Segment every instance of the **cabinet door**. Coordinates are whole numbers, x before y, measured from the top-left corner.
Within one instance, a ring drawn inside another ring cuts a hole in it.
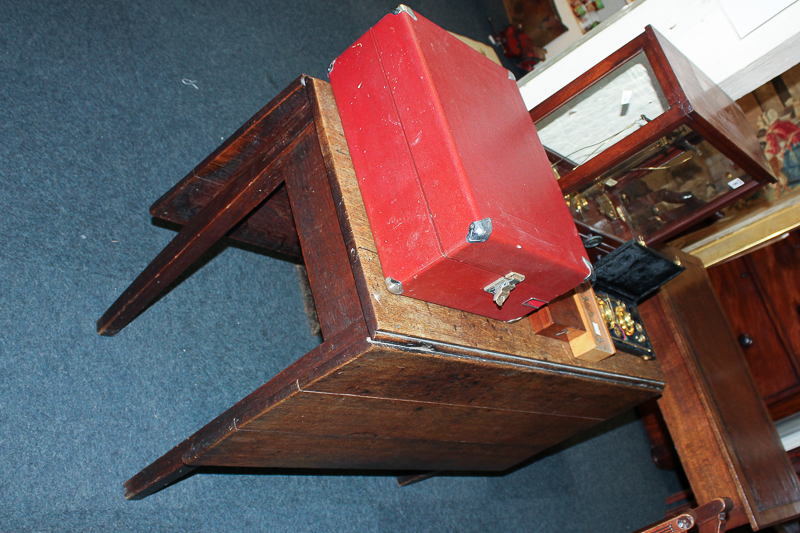
[[[800,230],[795,230],[784,239],[744,257],[747,262],[764,297],[769,303],[773,318],[785,343],[797,362],[800,351]]]
[[[768,406],[772,417],[778,419],[800,411],[800,311],[800,249],[800,233],[794,232],[790,237],[741,258],[710,268],[708,273],[733,331],[739,341],[758,389]]]

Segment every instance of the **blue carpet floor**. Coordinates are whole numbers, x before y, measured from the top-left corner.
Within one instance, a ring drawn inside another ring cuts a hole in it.
[[[0,0],[0,380],[0,531],[360,531],[632,531],[664,516],[664,497],[679,489],[677,477],[654,468],[642,425],[631,412],[504,477],[442,477],[400,489],[392,477],[347,475],[199,474],[140,502],[124,501],[121,483],[319,343],[309,331],[294,265],[235,248],[225,248],[114,339],[96,336],[94,322],[175,233],[151,223],[148,206],[301,72],[325,79],[327,64],[395,5],[375,0],[312,1],[110,0],[39,2]],[[505,20],[500,0],[421,0],[411,7],[449,30],[486,42],[486,15]]]

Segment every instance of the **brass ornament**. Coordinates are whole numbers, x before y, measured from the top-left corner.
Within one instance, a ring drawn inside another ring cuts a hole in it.
[[[627,336],[634,335],[635,327],[634,321],[631,315],[627,310],[624,304],[620,303],[615,309],[616,322],[619,327]]]

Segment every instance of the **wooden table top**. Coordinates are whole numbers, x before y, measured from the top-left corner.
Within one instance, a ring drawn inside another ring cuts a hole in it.
[[[330,85],[324,81],[308,78],[316,94],[317,106],[315,112],[324,126],[319,134],[325,159],[330,162],[335,180],[333,195],[341,199],[337,206],[351,261],[361,304],[373,339],[405,343],[440,345],[465,352],[480,351],[482,357],[495,357],[507,361],[516,357],[526,358],[528,364],[534,361],[555,368],[561,365],[571,366],[573,372],[582,368],[588,374],[615,374],[662,382],[663,375],[658,364],[621,352],[596,364],[573,358],[566,344],[534,333],[527,317],[515,323],[508,323],[390,293],[386,288],[378,256]]]

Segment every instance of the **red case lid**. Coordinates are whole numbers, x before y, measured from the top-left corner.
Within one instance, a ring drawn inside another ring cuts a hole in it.
[[[432,291],[418,286],[426,271],[444,271],[434,263],[446,258],[478,268],[473,284],[515,272],[526,276],[517,289],[545,302],[579,285],[589,274],[585,251],[516,84],[510,73],[417,13],[401,10],[384,18],[336,60],[329,75],[385,276],[401,281],[412,296],[428,299]],[[484,242],[467,242],[471,223],[491,219],[491,236]],[[464,283],[469,280],[437,280],[437,293],[445,291],[448,283]],[[482,295],[489,307],[486,316],[498,316],[490,295]],[[522,316],[534,308],[527,308],[510,317]]]

